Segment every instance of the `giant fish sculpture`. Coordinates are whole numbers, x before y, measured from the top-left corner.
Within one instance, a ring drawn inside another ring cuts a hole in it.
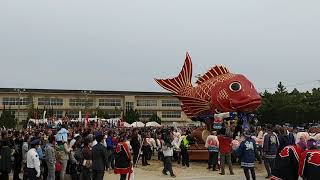
[[[187,52],[185,62],[181,71],[177,77],[170,79],[155,79],[156,82],[165,89],[172,92],[181,102],[181,107],[184,112],[190,119],[205,114],[214,114],[222,112],[251,112],[257,109],[261,104],[261,97],[256,90],[253,84],[243,75],[230,73],[226,67],[222,66],[215,66],[197,80],[196,86],[193,86],[192,81],[192,60]]]

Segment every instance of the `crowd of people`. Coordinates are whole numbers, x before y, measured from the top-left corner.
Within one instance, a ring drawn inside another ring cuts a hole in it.
[[[162,174],[176,177],[172,164],[175,162],[186,168],[190,167],[189,150],[191,146],[198,147],[200,140],[191,133],[195,128],[177,128],[169,127],[154,128],[150,127],[136,128],[83,127],[82,125],[74,125],[60,124],[55,128],[42,126],[19,130],[1,130],[0,157],[0,180],[9,180],[9,175],[12,171],[14,180],[26,179],[33,180],[43,179],[54,180],[64,180],[68,175],[73,180],[103,180],[105,170],[119,175],[120,180],[130,179],[135,168],[139,165],[148,166],[153,155],[163,162]],[[204,150],[208,151],[208,170],[219,171],[221,175],[225,175],[225,165],[228,166],[230,175],[234,175],[233,165],[238,162],[243,169],[247,180],[256,179],[255,170],[255,162],[264,163],[266,170],[266,178],[277,180],[281,179],[296,180],[300,176],[308,180],[319,179],[320,159],[320,134],[312,130],[300,132],[293,128],[277,126],[267,126],[263,127],[255,126],[249,130],[236,132],[232,127],[212,131],[205,141]]]

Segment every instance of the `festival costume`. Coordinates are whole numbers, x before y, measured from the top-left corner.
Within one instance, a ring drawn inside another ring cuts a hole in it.
[[[121,178],[126,177],[125,175],[129,174],[128,180],[129,180],[132,172],[132,167],[130,150],[128,144],[124,142],[119,142],[116,147],[115,152],[115,166],[114,173],[122,175]]]
[[[299,176],[306,178],[306,180],[319,180],[320,178],[320,150],[306,150],[306,151],[302,153],[299,164]]]
[[[244,170],[245,175],[247,180],[250,180],[249,170],[250,170],[252,178],[254,180],[256,179],[254,167],[255,167],[255,161],[257,153],[256,143],[255,140],[250,137],[249,137],[242,141],[239,147],[236,152],[236,153],[240,159],[241,163],[241,166]]]
[[[271,180],[282,180],[280,179],[287,180],[298,180],[298,173],[299,161],[302,151],[302,149],[296,145],[290,145],[285,147],[284,147],[277,156],[275,160],[275,165],[272,171],[272,173]]]

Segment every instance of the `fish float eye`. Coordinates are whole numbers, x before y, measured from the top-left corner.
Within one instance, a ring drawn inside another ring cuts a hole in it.
[[[230,88],[231,91],[236,92],[240,91],[241,89],[241,84],[238,82],[235,82],[231,83],[229,88]]]

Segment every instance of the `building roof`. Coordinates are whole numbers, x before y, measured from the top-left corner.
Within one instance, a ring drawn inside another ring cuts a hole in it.
[[[26,90],[23,92],[28,93],[38,93],[57,94],[82,94],[83,92],[84,91],[91,92],[88,94],[103,95],[134,95],[153,96],[172,96],[173,94],[174,93],[164,92],[153,92],[133,91],[111,91],[93,90],[75,90],[55,89],[36,89],[22,88],[18,88]],[[17,93],[16,88],[0,88],[0,93]]]

